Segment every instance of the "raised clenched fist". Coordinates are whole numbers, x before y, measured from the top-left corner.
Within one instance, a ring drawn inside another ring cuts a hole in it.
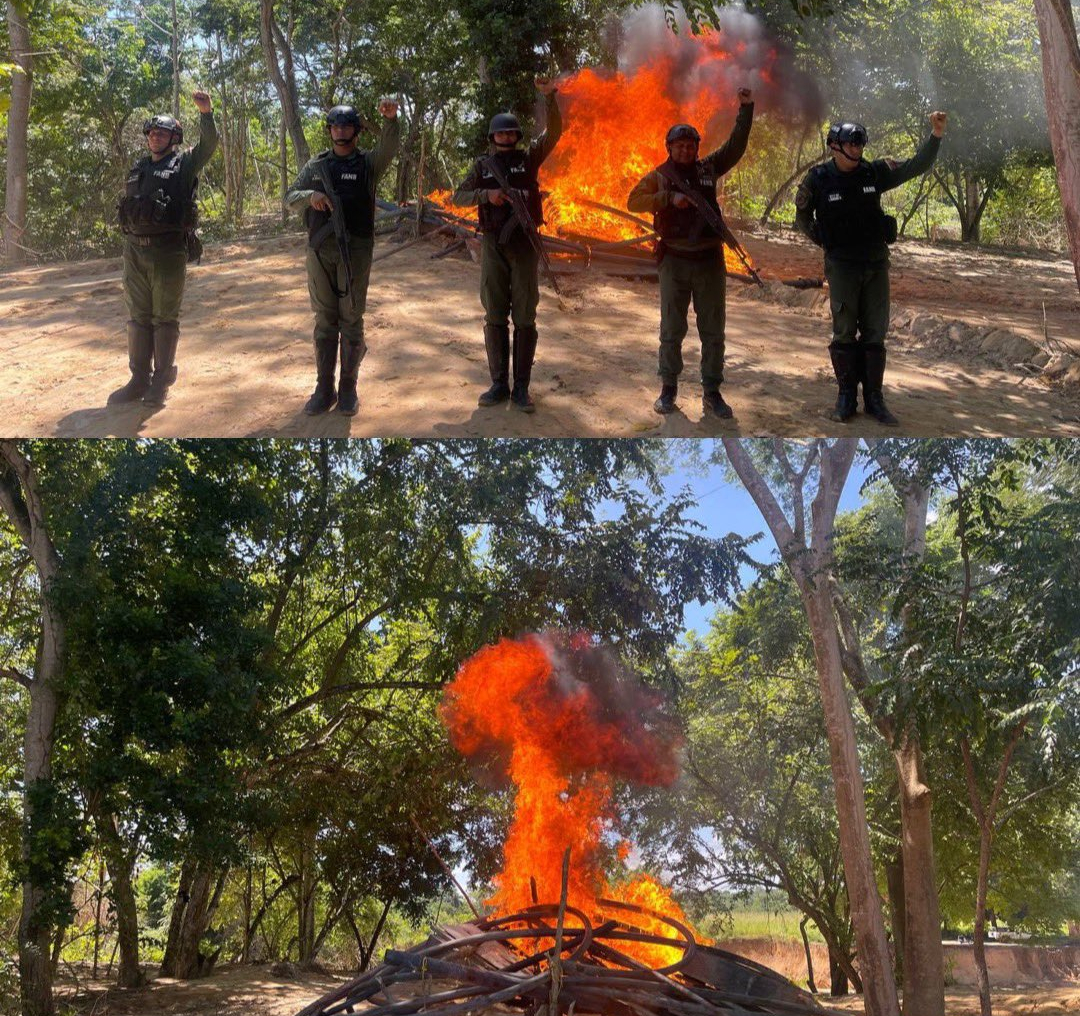
[[[201,90],[196,90],[192,96],[194,102],[200,113],[207,113],[211,112],[212,108],[210,95],[206,92]]]
[[[944,134],[947,121],[947,114],[942,111],[936,111],[931,113],[929,118],[932,128],[932,132],[935,136],[940,137]]]

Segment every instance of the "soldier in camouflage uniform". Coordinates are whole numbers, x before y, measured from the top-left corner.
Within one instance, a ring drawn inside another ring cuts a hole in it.
[[[216,149],[218,140],[209,94],[197,90],[192,96],[200,114],[200,137],[193,149],[182,153],[183,127],[170,115],[156,115],[143,124],[148,153],[131,168],[118,210],[120,226],[125,235],[123,255],[123,287],[129,315],[128,338],[130,381],[108,397],[110,405],[141,400],[148,406],[164,406],[169,388],[176,379],[175,360],[179,336],[179,317],[188,260],[197,258],[201,250],[194,232],[196,220],[195,194],[198,175]]]
[[[510,399],[513,407],[529,414],[536,410],[528,391],[538,338],[535,320],[539,300],[538,256],[522,226],[518,222],[497,178],[485,164],[489,158],[495,159],[513,188],[521,191],[533,222],[538,226],[543,222],[541,197],[537,174],[540,166],[554,148],[561,134],[562,125],[554,81],[539,77],[535,81],[536,89],[546,97],[546,130],[525,149],[519,147],[524,135],[514,114],[498,113],[490,122],[488,138],[495,152],[478,160],[453,197],[455,205],[478,206],[479,227],[482,234],[481,278],[481,299],[485,312],[485,345],[492,385],[478,399],[479,406],[492,406]],[[509,386],[511,354],[509,320],[514,324],[513,357],[513,389]]]
[[[832,125],[826,139],[833,158],[812,168],[797,188],[795,226],[825,251],[825,273],[829,286],[833,326],[830,354],[838,387],[838,398],[830,419],[847,423],[857,412],[858,385],[862,382],[865,411],[884,425],[895,426],[899,422],[885,405],[882,389],[886,360],[885,339],[889,321],[889,244],[896,240],[896,220],[882,210],[880,195],[929,170],[937,156],[947,119],[944,111],[930,114],[932,132],[912,158],[902,163],[887,159],[865,160],[862,153],[869,136],[863,125],[847,122]]]
[[[334,106],[325,117],[332,146],[305,165],[284,198],[288,208],[303,208],[309,241],[306,261],[309,295],[315,316],[314,339],[317,385],[303,410],[310,416],[328,411],[337,403],[340,413],[353,416],[358,411],[357,382],[359,367],[366,352],[363,323],[374,242],[375,190],[398,148],[400,131],[396,103],[385,99],[378,105],[385,122],[376,148],[368,153],[357,149],[357,139],[361,126],[359,115],[352,106]],[[354,293],[349,294],[346,274],[330,219],[332,204],[319,177],[319,160],[326,160],[334,190],[343,206],[352,268]],[[340,346],[340,384],[335,391],[335,372]]]
[[[681,346],[688,329],[688,308],[693,299],[701,345],[701,370],[704,411],[723,419],[732,417],[732,411],[720,394],[725,354],[726,269],[720,236],[686,195],[674,187],[667,174],[676,175],[683,185],[696,189],[717,215],[721,215],[716,192],[718,179],[733,168],[745,153],[753,119],[752,90],[739,88],[740,107],[732,133],[725,145],[699,160],[700,133],[690,125],[678,123],[669,130],[665,140],[669,156],[668,161],[645,176],[630,193],[627,204],[631,211],[653,213],[654,228],[661,238],[658,247],[661,317],[658,373],[663,384],[653,409],[663,415],[676,409],[677,383],[683,368]]]

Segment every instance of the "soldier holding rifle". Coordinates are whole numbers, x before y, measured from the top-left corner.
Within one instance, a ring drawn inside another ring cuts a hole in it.
[[[478,159],[454,196],[454,204],[478,207],[479,228],[482,234],[481,299],[485,312],[485,345],[492,385],[478,399],[479,406],[492,406],[510,399],[513,407],[529,414],[536,410],[528,391],[538,338],[535,320],[539,298],[538,267],[544,256],[535,228],[543,223],[541,195],[537,176],[540,165],[553,150],[561,134],[561,118],[553,80],[537,76],[535,86],[546,99],[546,130],[525,149],[519,146],[524,136],[517,117],[510,113],[498,113],[490,122],[488,137],[495,151]],[[509,387],[511,354],[509,322],[514,324],[513,359],[513,388]]]
[[[357,380],[359,367],[367,348],[364,341],[363,322],[374,242],[375,191],[398,148],[400,131],[395,101],[383,98],[378,108],[385,121],[376,149],[366,152],[356,148],[361,122],[354,106],[337,105],[327,113],[325,124],[333,146],[306,163],[284,198],[288,208],[303,208],[309,238],[306,263],[310,300],[315,316],[314,339],[317,386],[303,409],[309,416],[326,412],[336,404],[343,415],[353,415],[358,411]],[[340,348],[341,369],[338,387],[335,391],[335,371]]]
[[[738,92],[740,106],[732,133],[724,145],[699,160],[700,133],[687,123],[671,126],[665,138],[669,159],[647,175],[632,189],[627,202],[630,211],[654,213],[654,227],[660,238],[658,249],[661,313],[658,375],[661,379],[661,392],[654,405],[655,412],[666,415],[676,409],[677,383],[683,368],[681,349],[688,327],[688,308],[693,299],[701,345],[701,371],[704,411],[722,419],[731,418],[732,411],[721,395],[725,350],[726,274],[722,243],[726,231],[716,194],[718,179],[737,164],[746,150],[754,112],[751,89],[742,87]]]

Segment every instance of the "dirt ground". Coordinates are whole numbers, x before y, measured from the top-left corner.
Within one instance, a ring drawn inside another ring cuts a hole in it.
[[[206,980],[183,982],[166,979],[151,982],[146,988],[133,991],[105,990],[104,986],[86,985],[76,998],[69,987],[58,991],[58,997],[72,1000],[79,1016],[215,1016],[292,1016],[342,981],[325,974],[299,974],[295,979],[272,976],[268,967],[225,967]],[[1022,988],[999,988],[994,991],[993,1006],[996,1016],[1075,1016],[1080,1013],[1080,982],[1062,982]],[[948,1016],[979,1016],[979,999],[974,989],[951,987],[946,990],[946,1009]],[[821,996],[821,1004],[862,1016],[863,1008],[859,997],[833,998]]]
[[[20,436],[550,436],[865,435],[882,433],[880,425],[861,414],[847,427],[826,419],[836,392],[827,359],[828,325],[824,294],[773,286],[770,298],[740,281],[729,282],[727,398],[735,410],[735,421],[702,420],[695,326],[683,347],[686,365],[678,412],[665,419],[653,414],[658,309],[656,283],[586,275],[566,278],[567,311],[543,285],[539,317],[540,345],[532,389],[539,410],[531,418],[502,406],[480,410],[475,398],[487,384],[478,293],[478,267],[463,255],[432,261],[434,243],[422,242],[374,266],[366,321],[369,352],[360,372],[360,415],[307,418],[301,408],[313,385],[311,322],[303,270],[303,236],[291,235],[209,246],[202,265],[190,269],[184,301],[178,380],[166,408],[105,407],[107,394],[126,379],[125,317],[117,258],[0,273],[0,434]],[[972,348],[927,341],[902,328],[891,339],[887,394],[904,432],[913,435],[1080,435],[1080,385],[1052,385],[987,358]],[[893,252],[893,310],[925,311],[969,324],[1009,329],[1041,345],[1045,334],[1080,353],[1080,302],[1071,265],[1063,258],[963,250],[959,245],[902,244]],[[766,279],[822,275],[820,251],[786,233],[745,238]],[[783,306],[788,296],[817,306]],[[380,238],[375,252],[390,250],[394,241]]]

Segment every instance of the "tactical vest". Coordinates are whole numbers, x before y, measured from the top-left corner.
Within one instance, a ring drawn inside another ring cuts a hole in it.
[[[183,153],[177,151],[155,163],[149,155],[140,159],[130,171],[125,187],[125,194],[118,206],[118,218],[123,233],[141,236],[150,236],[185,233],[195,228],[198,212],[194,199],[198,181],[197,176],[186,191],[183,186],[181,172]]]
[[[495,155],[511,186],[526,193],[525,203],[530,215],[537,226],[543,225],[542,199],[536,169],[530,167],[526,151],[517,148],[513,152]],[[498,237],[506,225],[514,216],[510,204],[493,205],[485,201],[478,205],[478,218],[480,231]],[[475,172],[478,180],[478,189],[501,190],[502,186],[497,179],[485,166],[487,157],[478,160]]]
[[[826,250],[844,247],[868,247],[893,242],[895,238],[895,220],[885,214],[880,202],[881,194],[874,165],[864,160],[856,169],[848,173],[838,171],[828,162],[813,168],[813,190],[816,202],[815,211],[823,246]]]
[[[693,204],[681,209],[670,204],[653,215],[654,229],[665,242],[684,242],[695,243],[705,240],[718,238],[719,234]],[[716,194],[717,176],[707,161],[697,161],[692,172],[688,173],[669,159],[666,165],[685,182],[686,188],[697,190],[712,209],[722,218],[722,214]],[[673,191],[670,182],[660,175],[662,188]]]
[[[335,192],[343,207],[346,227],[351,238],[370,238],[374,236],[374,187],[371,180],[367,160],[359,150],[355,150],[346,158],[336,157],[331,149],[320,153],[317,158],[326,160]],[[309,206],[305,212],[305,223],[308,229],[309,243],[330,221],[330,212],[317,210]],[[321,185],[317,184],[315,189],[321,191]]]

